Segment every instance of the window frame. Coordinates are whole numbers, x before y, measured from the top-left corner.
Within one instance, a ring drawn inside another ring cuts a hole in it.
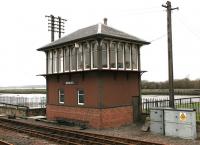
[[[78,104],[79,105],[85,105],[85,93],[83,89],[78,89],[77,92],[77,96],[78,100],[77,98]],[[83,103],[81,102],[80,101],[80,95],[83,96]],[[80,93],[80,91],[83,91],[83,94]]]
[[[63,53],[63,49],[58,49],[58,73],[62,73],[63,71],[63,62],[64,58]]]
[[[77,71],[77,62],[76,61],[77,61],[77,53],[76,53],[76,50],[77,48],[74,47],[70,47],[70,70],[72,73],[73,71]],[[74,51],[74,54],[72,52]],[[72,51],[72,50],[74,50]],[[73,59],[75,59],[73,60]],[[74,55],[74,56],[73,55]],[[74,58],[75,57],[75,58]],[[74,67],[74,68],[73,67]]]
[[[58,71],[58,55],[57,50],[54,50],[52,51],[53,55],[53,73],[57,73]]]
[[[59,100],[59,104],[64,104],[65,102],[65,94],[64,89],[58,89],[58,94]],[[63,102],[60,100],[62,100],[61,97],[63,97]],[[63,91],[62,93],[60,92]]]
[[[64,49],[64,72],[69,72],[70,71],[70,50],[69,47],[67,47]],[[68,60],[68,64],[67,63],[66,61]],[[67,53],[68,53],[68,56]],[[68,66],[67,66],[68,65]]]
[[[53,54],[51,50],[47,52],[47,74],[52,74],[53,70],[53,55],[51,54]]]
[[[107,46],[109,46],[107,41],[103,41],[102,44],[102,48],[101,46],[102,50],[102,68],[104,69],[108,69],[109,67],[109,47]],[[106,52],[105,50],[106,54],[106,63],[107,67],[103,67],[103,44],[105,44],[106,48]]]
[[[89,70],[91,68],[91,48],[90,48],[90,44],[86,42],[86,43],[83,43],[83,60],[84,60],[83,66],[84,65],[84,70]],[[86,58],[89,61],[89,65],[88,65],[89,67],[86,67],[87,66],[87,64],[86,64]],[[86,49],[90,50],[88,51],[88,55],[86,54],[87,52],[86,52]],[[87,56],[90,56],[87,58]],[[85,47],[85,46],[87,46]],[[87,48],[85,49],[85,48]],[[88,59],[89,59],[89,60]]]
[[[79,44],[79,47],[76,48],[76,62],[77,62],[76,64],[77,64],[77,71],[80,71],[83,70],[84,66],[83,65],[84,62],[83,62],[83,47],[82,47],[82,44]],[[79,59],[82,60],[80,61],[82,66],[80,69],[79,66],[80,66],[80,64],[79,64]],[[79,51],[82,53],[79,55]],[[81,56],[81,58],[78,57]],[[81,50],[81,51],[80,51]]]
[[[109,68],[112,69],[117,69],[117,43],[115,42],[110,42],[109,49]],[[111,62],[110,60],[111,58],[111,54],[110,56],[111,52],[111,47],[113,43],[114,45],[114,49],[115,63],[115,67],[111,67],[111,63],[110,65]]]
[[[125,69],[124,62],[124,50],[125,44],[123,42],[119,42],[117,49],[117,68],[120,70],[124,70]],[[118,65],[120,56],[119,58],[119,48],[121,44],[122,46],[122,67],[119,67]]]
[[[94,41],[92,42],[91,43],[91,69],[97,69],[98,67],[98,43]],[[93,58],[94,60],[94,55],[93,55],[95,47],[96,46],[97,47],[96,50],[96,56],[97,54],[96,63],[96,67],[94,67],[94,62]],[[94,48],[93,46],[94,44]]]
[[[132,64],[132,70],[138,70],[138,54],[139,48],[136,46],[138,45],[132,44],[132,49],[131,48],[132,52],[131,55],[132,53],[131,58],[132,62],[131,60]],[[136,60],[136,68],[134,68],[134,62]],[[134,60],[134,57],[133,56],[136,56],[136,59]],[[134,48],[135,50],[134,52],[133,50]],[[135,52],[135,55],[133,53]]]
[[[126,43],[124,51],[124,64],[125,66],[124,66],[126,70],[131,70],[132,68],[132,57],[131,59],[132,56],[132,52],[131,54],[132,50],[131,44],[127,43]],[[130,64],[129,68],[126,67],[126,50],[129,49],[129,55],[128,53],[129,57],[129,66]]]

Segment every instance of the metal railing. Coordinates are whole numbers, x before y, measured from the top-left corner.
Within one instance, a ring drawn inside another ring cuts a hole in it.
[[[3,104],[3,103],[8,104],[16,105],[21,106],[26,106],[30,108],[45,108],[46,106],[46,97],[25,97],[9,96],[0,96],[0,103]]]
[[[197,121],[200,121],[200,97],[191,97],[187,98],[184,98],[174,99],[175,108],[180,108],[191,109],[195,109],[196,111],[196,117]],[[147,99],[143,99],[142,102],[142,113],[149,115],[150,113],[150,108],[155,107],[169,107],[169,99],[163,99],[159,98],[157,99],[155,98],[151,99],[153,98],[149,98]]]

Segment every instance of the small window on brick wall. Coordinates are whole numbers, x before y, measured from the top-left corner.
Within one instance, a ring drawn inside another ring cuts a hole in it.
[[[59,102],[60,104],[64,104],[64,89],[59,89]]]
[[[78,105],[84,105],[85,103],[85,94],[83,90],[78,90]]]

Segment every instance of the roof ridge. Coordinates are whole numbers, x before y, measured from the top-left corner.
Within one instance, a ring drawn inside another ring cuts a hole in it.
[[[94,37],[96,35],[103,35],[111,37],[115,37],[125,39],[137,41],[141,43],[142,44],[149,44],[149,42],[145,42],[147,41],[141,39],[126,32],[124,32],[115,28],[109,26],[101,23],[97,23],[97,24],[86,27],[84,27],[68,34],[63,37],[48,44],[38,49],[39,50],[43,50],[49,47],[52,47],[72,41],[89,37]]]
[[[119,29],[117,29],[113,27],[103,24],[103,26],[109,28],[109,29],[113,29],[114,31],[119,32],[124,35],[130,36],[131,37],[135,37],[133,38],[137,39],[141,41],[145,41],[144,42],[146,41],[138,37],[132,35]],[[102,33],[103,33],[103,32],[102,31]]]

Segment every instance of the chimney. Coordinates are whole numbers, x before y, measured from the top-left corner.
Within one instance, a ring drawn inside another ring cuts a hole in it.
[[[107,18],[102,19],[104,20],[104,25],[107,25]]]

